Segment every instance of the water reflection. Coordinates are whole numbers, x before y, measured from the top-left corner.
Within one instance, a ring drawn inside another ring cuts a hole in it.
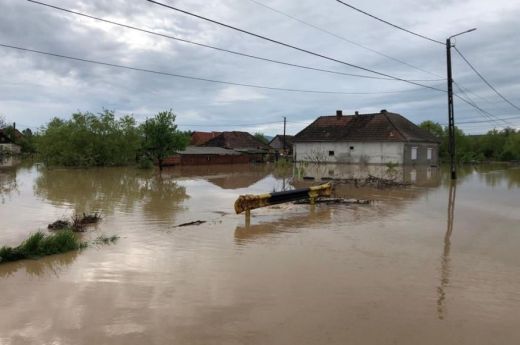
[[[13,156],[9,156],[5,157],[0,155],[0,169],[3,168],[7,168],[14,167],[20,164],[20,159],[17,157]]]
[[[212,165],[190,166],[180,166],[173,168],[168,168],[163,171],[170,176],[181,178],[201,178],[223,189],[234,189],[247,188],[268,176],[273,171],[274,166],[270,164],[235,164],[233,165]]]
[[[79,254],[79,251],[72,251],[67,253],[44,257],[36,260],[25,260],[8,263],[0,264],[0,278],[6,278],[12,276],[21,269],[24,269],[26,274],[38,277],[50,275],[58,276],[66,267],[73,263]]]
[[[0,201],[3,205],[12,193],[18,191],[17,176],[17,170],[9,168],[0,168]]]
[[[318,223],[322,224],[330,222],[332,217],[333,211],[330,207],[322,207],[319,205],[315,206],[297,208],[301,211],[292,216],[268,222],[260,222],[259,224],[247,225],[240,225],[236,227],[234,235],[236,245],[243,245],[254,242],[261,238],[269,238],[282,233],[296,232],[303,227],[316,225]],[[295,209],[290,213],[295,213],[296,209]],[[279,208],[283,209],[283,205]]]
[[[334,180],[364,179],[370,176],[391,180],[401,183],[410,183],[416,186],[434,187],[439,185],[441,176],[440,169],[435,167],[419,166],[401,166],[369,165],[341,164],[320,164],[298,163],[294,165],[294,175],[299,179],[311,178],[317,181]]]
[[[175,178],[166,174],[160,175],[153,171],[143,171],[130,168],[112,168],[77,170],[71,169],[53,169],[41,168],[35,182],[34,189],[35,194],[57,206],[64,205],[70,205],[77,213],[99,211],[105,214],[112,214],[116,208],[126,213],[130,213],[134,211],[137,205],[142,205],[143,213],[153,218],[172,219],[174,209],[188,197],[185,188],[177,184]]]
[[[449,283],[450,269],[450,256],[451,240],[450,240],[453,230],[454,215],[456,192],[457,183],[454,181],[450,184],[449,193],[447,220],[447,229],[444,238],[444,248],[441,260],[441,275],[440,284],[436,291],[438,291],[437,308],[438,318],[442,320],[445,318],[446,308],[446,294],[445,290]]]
[[[140,197],[143,202],[143,213],[150,219],[155,219],[165,221],[173,222],[175,212],[182,208],[182,201],[190,197],[186,193],[185,187],[178,185],[174,178],[159,175],[151,178],[141,179],[139,181],[140,186],[139,191]]]

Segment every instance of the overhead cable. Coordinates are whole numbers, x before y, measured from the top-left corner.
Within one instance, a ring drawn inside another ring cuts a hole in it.
[[[1,47],[45,55],[66,59],[83,62],[113,67],[130,70],[143,72],[179,78],[201,81],[213,83],[232,85],[260,89],[303,93],[326,94],[360,95],[367,95],[386,94],[401,93],[405,91],[415,91],[418,89],[412,90],[369,92],[354,92],[332,91],[312,90],[287,88],[273,87],[261,85],[235,82],[218,80],[214,79],[191,76],[142,68],[123,65],[76,57],[26,48],[10,45],[0,43]]]
[[[189,40],[137,27],[101,18],[87,14],[68,9],[34,0],[26,0],[29,2],[65,12],[99,21],[133,30],[173,40],[211,49],[236,55],[269,62],[294,67],[328,73],[348,76],[371,79],[388,80],[394,80],[393,78],[364,75],[342,72],[307,66],[291,63],[281,61],[240,52],[235,51]],[[444,79],[437,80],[433,79],[409,79],[412,81],[439,81]]]
[[[507,103],[517,110],[520,110],[520,107],[513,103],[499,92],[479,71],[474,67],[460,51],[457,47],[454,47],[455,50],[459,55],[468,65],[480,78],[484,83],[488,86],[500,97]]]
[[[302,48],[300,48],[290,44],[264,36],[220,22],[194,13],[153,0],[144,0],[157,5],[166,8],[203,20],[240,32],[283,46],[302,52],[335,62],[358,69],[362,70],[382,76],[388,77],[392,79],[438,91],[446,93],[448,91],[435,87],[426,85],[380,72],[364,67],[330,57]]]
[[[405,61],[389,55],[377,50],[356,42],[323,28],[298,18],[291,15],[287,13],[269,6],[259,1],[255,0],[247,0],[274,12],[289,18],[302,24],[312,28],[328,35],[336,38],[353,45],[394,61],[400,63],[409,67],[428,74],[436,76],[442,78],[431,80],[425,79],[421,80],[416,78],[414,81],[442,81],[447,79],[438,74],[427,70],[409,63]]]
[[[440,41],[426,36],[412,31],[387,21],[369,13],[351,5],[340,0],[335,0],[338,2],[345,6],[346,6],[354,10],[370,17],[393,27],[416,36],[439,44],[445,45],[446,44]]]

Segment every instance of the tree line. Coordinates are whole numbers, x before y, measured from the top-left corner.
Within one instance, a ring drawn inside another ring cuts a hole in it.
[[[467,135],[460,129],[455,126],[456,160],[463,163],[494,161],[516,161],[520,160],[520,131],[513,128],[508,127],[501,130],[493,129],[482,135]],[[441,142],[439,152],[441,160],[448,160],[449,155],[448,136],[448,127],[444,127],[438,123],[430,121],[424,121],[419,126],[428,131],[439,138]]]
[[[190,140],[191,132],[179,131],[175,122],[176,117],[172,110],[157,113],[142,124],[138,124],[133,116],[129,115],[117,118],[113,111],[105,110],[100,113],[82,112],[74,113],[69,120],[54,118],[34,134],[30,129],[22,131],[23,136],[17,138],[14,128],[4,125],[4,133],[8,134],[22,148],[22,152],[29,154],[37,154],[42,161],[48,165],[55,165],[76,167],[111,166],[138,164],[143,166],[151,166],[154,162],[162,169],[164,158],[184,149]],[[456,161],[461,162],[510,161],[520,160],[520,131],[513,128],[506,128],[501,130],[493,129],[482,135],[467,135],[460,129],[455,127],[456,147]],[[447,160],[449,156],[448,145],[448,128],[432,121],[424,121],[419,126],[439,138],[441,142],[439,152],[441,160]],[[262,133],[254,133],[257,138],[267,140]]]
[[[134,164],[138,163],[145,166],[157,163],[162,170],[164,158],[185,148],[190,138],[189,133],[179,131],[175,122],[175,116],[171,110],[160,112],[148,119],[143,124],[138,124],[133,116],[127,115],[116,119],[114,111],[105,110],[98,114],[87,112],[74,113],[69,120],[54,118],[36,133],[25,131],[23,138],[18,139],[16,143],[22,146],[22,151],[26,153],[36,153],[45,164],[74,167],[117,166]]]

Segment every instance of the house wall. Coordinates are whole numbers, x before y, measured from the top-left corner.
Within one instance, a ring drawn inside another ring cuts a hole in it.
[[[0,143],[0,151],[11,154],[20,154],[21,152],[21,147],[18,145],[11,143]]]
[[[276,150],[282,150],[284,145],[283,144],[283,138],[279,136],[277,136],[271,141],[270,146]],[[285,146],[285,147],[289,152],[292,151],[292,146],[287,140]]]
[[[293,156],[295,161],[320,162],[328,163],[375,164],[385,164],[390,162],[399,164],[403,164],[404,143],[374,142],[312,142],[308,143],[294,143],[293,150]],[[329,155],[329,151],[333,151],[334,155]]]
[[[404,146],[404,165],[438,165],[439,161],[439,144],[433,143],[406,143]],[[417,146],[417,159],[412,160],[412,148]],[[427,152],[428,148],[432,148],[432,157],[430,161],[427,157]]]

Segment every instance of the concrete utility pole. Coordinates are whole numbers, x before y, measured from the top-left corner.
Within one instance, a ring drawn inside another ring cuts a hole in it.
[[[452,76],[451,53],[452,44],[451,41],[452,38],[466,33],[471,32],[476,30],[476,27],[468,30],[451,36],[447,38],[446,43],[447,61],[447,65],[448,107],[448,114],[449,120],[448,124],[449,140],[450,165],[451,173],[451,179],[456,180],[457,178],[455,156],[455,130],[454,117],[453,94],[453,80]]]

